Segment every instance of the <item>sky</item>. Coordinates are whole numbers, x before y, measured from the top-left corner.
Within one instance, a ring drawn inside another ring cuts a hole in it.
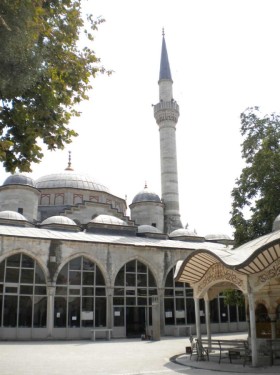
[[[182,223],[202,236],[215,233],[222,233],[232,236],[234,230],[229,224],[232,199],[231,192],[244,166],[241,156],[240,114],[248,107],[259,106],[264,113],[280,112],[279,92],[280,88],[280,24],[279,20],[280,4],[278,0],[141,0],[83,0],[83,11],[96,17],[101,16],[107,21],[100,26],[91,45],[105,67],[115,72],[109,77],[99,74],[93,81],[93,88],[89,94],[90,99],[79,106],[80,117],[72,119],[70,126],[80,134],[62,151],[46,152],[42,162],[33,166],[33,172],[29,175],[36,179],[46,174],[62,172],[67,166],[69,150],[72,154],[72,165],[75,171],[89,174],[109,188],[113,194],[127,199],[128,206],[136,194],[143,189],[146,181],[149,188],[161,196],[159,140],[159,131],[153,115],[153,105],[159,102],[158,82],[163,27],[165,31],[165,37],[173,81],[173,95],[180,107],[180,115],[176,131],[180,210]],[[0,184],[10,175],[0,167]]]

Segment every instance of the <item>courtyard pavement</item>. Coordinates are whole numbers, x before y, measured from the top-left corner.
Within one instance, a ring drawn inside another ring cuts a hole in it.
[[[119,339],[90,341],[86,340],[80,341],[50,341],[0,342],[0,375],[122,375],[169,375],[174,374],[203,375],[219,373],[219,375],[244,373],[249,374],[280,374],[280,366],[272,366],[265,365],[254,369],[249,365],[244,366],[240,363],[231,364],[225,359],[220,365],[214,360],[198,362],[194,359],[190,362],[190,356],[185,354],[185,347],[189,345],[189,339],[180,337],[164,337],[159,341],[142,341],[138,339]],[[244,338],[245,334],[229,334],[225,335],[219,334],[212,337],[235,338]]]

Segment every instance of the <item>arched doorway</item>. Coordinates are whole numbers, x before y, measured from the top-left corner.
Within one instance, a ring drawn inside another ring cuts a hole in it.
[[[155,279],[153,275],[147,266],[138,260],[132,260],[124,265],[119,271],[115,280],[113,304],[114,308],[114,327],[122,327],[126,329],[123,332],[126,337],[140,337],[148,332],[149,328],[152,324],[152,296],[157,295],[157,289]]]
[[[2,334],[2,338],[25,338],[27,339],[32,337],[32,328],[46,329],[47,321],[47,302],[46,283],[44,274],[38,263],[32,258],[22,253],[18,253],[7,258],[0,264],[0,323]]]

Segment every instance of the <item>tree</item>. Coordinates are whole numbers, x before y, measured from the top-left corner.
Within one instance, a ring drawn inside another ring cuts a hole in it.
[[[21,171],[31,171],[31,164],[40,162],[43,156],[42,149],[38,144],[38,140],[42,140],[49,150],[62,149],[78,134],[68,127],[71,117],[80,115],[75,106],[83,100],[88,99],[87,93],[91,86],[91,79],[99,72],[108,72],[100,65],[100,61],[90,46],[93,40],[93,33],[104,20],[100,19],[93,20],[92,16],[88,16],[87,21],[83,20],[81,9],[81,0],[1,0],[0,5],[0,153],[0,159],[4,164],[6,171],[14,172],[17,168]],[[87,46],[82,47],[79,38],[82,33],[86,36]]]
[[[242,144],[242,157],[245,161],[246,165],[243,169],[239,178],[231,194],[233,199],[230,224],[235,228],[235,242],[237,246],[272,231],[273,222],[280,212],[280,115],[274,113],[263,116],[260,112],[258,107],[255,107],[246,109],[241,115],[241,135],[246,138]],[[246,213],[250,215],[246,219]]]

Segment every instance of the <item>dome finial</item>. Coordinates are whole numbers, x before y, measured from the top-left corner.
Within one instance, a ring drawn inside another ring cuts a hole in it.
[[[69,153],[68,158],[68,165],[66,169],[65,170],[73,171],[73,168],[71,166],[71,151],[68,151],[68,155]]]
[[[163,27],[162,29],[162,35],[164,38],[165,35],[165,31]]]
[[[147,189],[147,181],[145,181],[144,189]]]

